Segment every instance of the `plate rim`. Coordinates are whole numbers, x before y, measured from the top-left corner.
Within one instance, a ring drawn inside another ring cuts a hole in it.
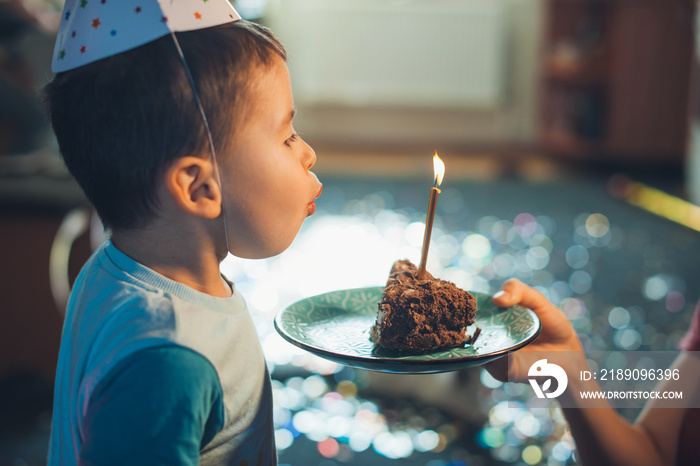
[[[539,336],[542,329],[541,321],[531,309],[516,304],[502,310],[518,307],[525,311],[532,317],[536,327],[532,335],[512,346],[496,351],[485,354],[468,355],[457,357],[441,359],[430,359],[426,358],[412,359],[397,358],[393,359],[381,358],[369,358],[362,356],[338,353],[304,343],[289,335],[280,322],[286,310],[298,303],[314,298],[340,292],[348,292],[371,289],[383,289],[383,286],[369,286],[334,290],[299,299],[285,306],[273,319],[275,330],[284,340],[308,352],[345,365],[371,370],[381,370],[368,367],[376,365],[380,366],[385,365],[395,368],[403,366],[429,366],[436,369],[442,366],[458,365],[462,362],[481,362],[481,360],[493,360],[514,352],[526,346]],[[471,291],[467,291],[472,294],[490,298],[493,296],[486,293]],[[358,364],[349,364],[350,360]],[[420,370],[416,372],[426,372]]]

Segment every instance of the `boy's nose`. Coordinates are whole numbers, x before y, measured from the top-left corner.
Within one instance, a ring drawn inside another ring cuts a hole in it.
[[[316,162],[317,157],[314,150],[309,144],[304,141],[305,148],[303,149],[302,162],[304,166],[307,171],[313,167]]]

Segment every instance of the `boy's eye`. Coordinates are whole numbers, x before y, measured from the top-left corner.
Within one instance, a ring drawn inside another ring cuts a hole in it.
[[[291,147],[291,144],[299,139],[299,135],[297,133],[293,133],[285,142],[286,145]]]

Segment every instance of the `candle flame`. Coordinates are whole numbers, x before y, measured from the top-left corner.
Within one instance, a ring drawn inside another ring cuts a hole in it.
[[[440,186],[444,176],[445,170],[445,165],[436,152],[435,153],[433,159],[434,170],[435,180],[435,185],[436,187]]]

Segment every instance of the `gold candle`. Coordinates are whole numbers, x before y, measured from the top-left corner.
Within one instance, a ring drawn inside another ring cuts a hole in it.
[[[443,179],[445,170],[445,165],[436,152],[433,157],[434,173],[434,184],[430,192],[430,196],[425,228],[420,265],[418,271],[418,279],[424,279],[426,274],[426,266],[430,240],[431,236],[438,194],[441,192],[439,188]]]

